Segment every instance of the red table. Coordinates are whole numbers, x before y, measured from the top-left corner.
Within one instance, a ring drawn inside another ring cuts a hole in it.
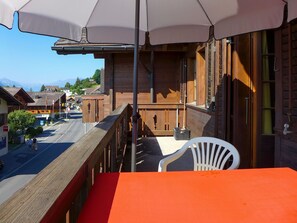
[[[297,172],[288,168],[270,168],[268,169],[252,169],[194,172],[171,172],[115,173],[99,174],[79,217],[79,222],[90,223],[94,222],[137,223],[175,222],[182,223],[196,222],[231,223],[235,222],[246,223],[297,223]]]

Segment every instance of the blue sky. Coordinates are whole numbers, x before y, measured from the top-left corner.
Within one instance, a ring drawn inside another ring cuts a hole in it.
[[[62,80],[91,77],[94,73],[96,69],[101,69],[104,65],[104,61],[100,59],[94,59],[93,54],[83,55],[58,55],[56,52],[51,50],[51,48],[57,40],[57,38],[31,34],[23,33],[18,30],[17,25],[14,25],[14,29],[10,30],[0,24],[0,79],[5,78],[22,83],[29,84],[48,84],[60,80]]]

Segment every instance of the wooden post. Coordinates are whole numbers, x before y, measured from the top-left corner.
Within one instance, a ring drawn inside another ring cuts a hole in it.
[[[154,79],[154,51],[151,51],[151,59],[150,57],[151,64],[150,79],[150,102],[153,103],[155,102],[155,95],[153,94],[155,94],[154,90],[155,92]]]
[[[117,155],[117,129],[113,135],[113,140],[111,140],[110,145],[110,171],[112,172],[116,172],[117,170],[116,153]]]

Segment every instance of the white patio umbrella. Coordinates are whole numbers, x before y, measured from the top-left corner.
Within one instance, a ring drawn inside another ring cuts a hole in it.
[[[187,42],[206,42],[210,37],[210,27],[214,29],[213,36],[218,39],[239,34],[255,31],[280,27],[283,21],[284,6],[288,4],[288,22],[297,17],[296,7],[297,0],[181,0],[59,0],[0,0],[0,23],[9,28],[12,27],[14,12],[18,12],[19,16],[18,26],[21,31],[65,38],[77,41],[81,39],[82,28],[86,28],[88,41],[92,43],[111,43],[134,44],[133,99],[133,108],[132,171],[135,171],[135,159],[137,128],[137,102],[138,46],[145,44],[147,35],[151,45]]]
[[[283,10],[288,1],[289,14],[287,19],[291,20],[297,17],[297,0],[185,0],[138,0],[140,3],[139,45],[145,44],[145,33],[149,33],[149,40],[152,45],[168,43],[185,42],[203,42],[208,40],[209,36],[209,27],[214,26],[214,37],[218,39],[243,33],[254,31],[279,27],[283,20]],[[78,41],[81,39],[81,29],[87,26],[88,38],[89,42],[98,43],[121,43],[134,44],[135,16],[135,0],[127,0],[123,1],[117,0],[17,0],[0,0],[0,23],[10,28],[12,27],[13,17],[14,12],[19,12],[19,27],[21,31],[29,32],[65,38]]]

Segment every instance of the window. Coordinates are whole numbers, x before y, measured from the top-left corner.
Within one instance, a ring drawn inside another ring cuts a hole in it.
[[[273,126],[274,128],[275,112],[275,83],[274,62],[275,58],[274,49],[274,35],[272,31],[263,31],[262,34],[262,76],[261,80],[262,88],[262,134],[268,135],[274,133]]]
[[[6,124],[7,124],[7,114],[0,114],[0,126],[2,126]]]

